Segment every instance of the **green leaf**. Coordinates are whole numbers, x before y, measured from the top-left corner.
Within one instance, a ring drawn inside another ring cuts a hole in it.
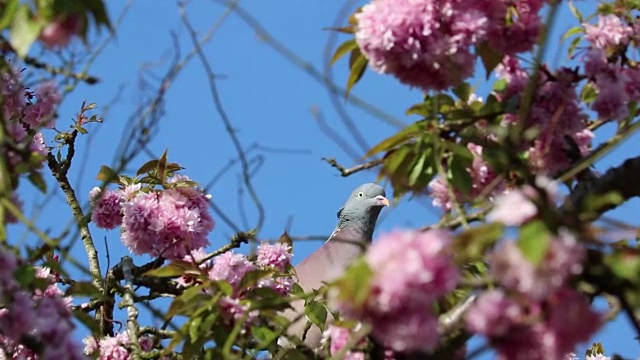
[[[97,26],[104,25],[110,29],[111,29],[111,25],[107,11],[105,6],[103,0],[85,0],[84,3],[93,17],[95,22]]]
[[[358,45],[355,39],[355,38],[348,40],[341,44],[336,50],[332,58],[331,59],[330,64],[333,65],[334,63],[345,55],[353,50],[358,48]]]
[[[488,42],[483,42],[476,46],[476,53],[481,59],[486,72],[486,79],[489,79],[490,74],[495,68],[503,60],[504,54],[500,53],[490,46]]]
[[[188,330],[189,338],[191,343],[195,343],[197,339],[198,339],[201,332],[200,331],[200,325],[202,321],[202,317],[196,317],[191,319],[188,324]]]
[[[311,323],[319,327],[321,331],[324,331],[328,312],[325,306],[321,302],[313,301],[306,304],[305,309],[305,314]]]
[[[468,83],[464,82],[455,87],[452,91],[460,100],[466,103],[469,99],[470,96],[472,92],[471,86]]]
[[[572,13],[576,18],[578,22],[579,23],[583,23],[584,21],[583,17],[578,8],[574,5],[573,1],[569,1],[568,3],[570,10]]]
[[[298,297],[303,297],[305,293],[304,289],[298,284],[296,283],[294,283],[291,290],[290,294],[293,296]]]
[[[43,27],[43,23],[35,20],[31,16],[28,4],[22,4],[16,11],[11,25],[10,34],[10,44],[15,50],[17,55],[22,58],[26,56],[33,42],[38,38]]]
[[[502,110],[502,103],[492,94],[488,96],[486,101],[484,105],[480,110],[478,114],[480,116],[485,116],[497,114],[501,112]]]
[[[161,184],[164,184],[166,180],[167,167],[167,163],[168,149],[164,151],[164,152],[160,159],[158,161],[156,169],[156,173],[161,182]]]
[[[23,287],[29,287],[34,281],[36,277],[36,270],[32,265],[28,264],[23,264],[17,268],[14,274],[15,280]]]
[[[148,173],[156,169],[158,165],[159,160],[151,160],[149,161],[148,161],[139,168],[136,173],[136,176],[139,176],[145,173]]]
[[[598,93],[594,86],[591,85],[591,83],[587,83],[582,89],[580,95],[580,99],[586,103],[588,104],[594,101]]]
[[[568,56],[572,56],[574,54],[575,50],[578,46],[580,43],[582,39],[581,37],[575,37],[571,42],[568,49]]]
[[[431,151],[426,150],[422,151],[414,165],[408,178],[409,186],[414,186],[416,183],[419,177],[422,173],[428,158],[431,158]]]
[[[96,334],[100,334],[101,328],[100,330],[100,325],[97,320],[90,315],[84,311],[80,309],[73,309],[72,312],[75,318],[88,328],[90,331],[90,333]]]
[[[342,300],[348,301],[356,310],[362,307],[368,299],[370,294],[370,282],[373,276],[373,272],[370,268],[366,261],[361,258],[349,267],[343,277],[339,279],[334,283],[338,291],[337,297]]]
[[[36,171],[31,171],[28,176],[28,179],[32,185],[33,185],[44,194],[48,193],[47,192],[47,185],[41,173],[40,173]]]
[[[551,234],[544,222],[536,220],[525,224],[521,227],[517,245],[526,259],[530,261],[535,267],[542,263],[548,251],[551,240]]]
[[[583,29],[582,26],[576,26],[571,28],[566,32],[565,32],[561,38],[563,41],[574,35],[578,34],[583,33]]]
[[[281,350],[285,352],[284,353],[280,358],[283,360],[308,360],[309,358],[308,356],[303,353],[299,350],[291,348],[289,349]]]
[[[97,180],[102,181],[108,183],[117,183],[118,179],[118,175],[114,170],[109,167],[105,165],[102,165],[98,174],[96,178]]]
[[[442,113],[447,111],[451,109],[450,108],[455,106],[455,102],[453,98],[450,96],[444,93],[440,93],[430,98],[430,99],[437,110]]]
[[[177,277],[182,276],[186,272],[191,269],[193,273],[198,274],[194,264],[187,262],[177,260],[179,261],[174,261],[167,265],[162,267],[150,270],[144,273],[143,276],[149,276],[162,278],[171,277]]]
[[[349,94],[354,85],[361,79],[366,69],[368,61],[366,57],[361,53],[359,49],[356,49],[351,52],[350,65],[350,73],[347,82],[345,92],[345,97],[348,97]]]
[[[413,105],[405,111],[405,115],[409,116],[410,115],[418,115],[426,118],[429,117],[433,116],[433,112],[431,108],[430,103],[428,105],[425,101],[420,103],[416,104]]]
[[[601,342],[595,342],[597,343],[593,343],[591,347],[586,351],[585,356],[588,357],[595,357],[600,354],[605,354],[605,350]]]
[[[0,30],[8,27],[16,15],[20,1],[18,0],[8,0],[4,3],[4,7],[2,10],[2,14],[0,17]]]
[[[489,223],[471,228],[464,231],[457,235],[454,239],[453,245],[456,261],[461,264],[465,264],[474,261],[482,260],[487,250],[491,248],[502,238],[504,231],[504,225],[497,223]]]
[[[453,150],[447,173],[447,182],[454,186],[459,191],[466,194],[472,189],[473,180],[467,169],[472,167],[473,156],[469,150],[465,147],[457,144],[453,144],[449,147]]]
[[[84,281],[75,281],[67,288],[65,292],[65,296],[71,296],[78,297],[76,296],[97,297],[103,294],[90,282]]]
[[[581,212],[580,217],[582,219],[589,219],[606,210],[621,204],[625,201],[624,197],[617,191],[611,191],[604,194],[600,194],[588,193],[585,198],[579,211]]]
[[[288,298],[283,296],[275,290],[269,287],[260,287],[251,289],[245,293],[245,297],[250,300],[251,310],[283,310],[290,307]]]
[[[273,271],[267,270],[254,270],[245,274],[242,279],[238,285],[237,289],[246,289],[255,285],[261,280],[273,274]]]
[[[262,350],[266,348],[270,345],[275,344],[278,339],[280,335],[279,332],[274,331],[270,329],[266,326],[256,326],[251,329],[251,333],[256,339],[259,343],[256,348],[259,350]]]
[[[371,148],[364,156],[364,158],[368,158],[381,152],[390,150],[401,144],[410,140],[414,138],[418,135],[422,135],[424,132],[424,122],[417,122],[406,127],[394,135],[382,141],[378,144]]]
[[[83,135],[86,135],[88,132],[84,127],[80,126],[74,126],[73,128]]]
[[[605,258],[605,262],[618,277],[628,280],[636,284],[640,282],[640,253],[634,250],[619,250]]]

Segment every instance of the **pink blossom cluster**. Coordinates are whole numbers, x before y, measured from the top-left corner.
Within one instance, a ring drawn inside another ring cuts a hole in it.
[[[352,330],[348,328],[332,324],[328,328],[323,335],[330,342],[329,349],[329,354],[334,356],[341,350],[346,346],[349,340],[352,335]],[[366,360],[365,353],[361,351],[357,351],[349,350],[344,355],[343,360]]]
[[[177,186],[166,189],[147,189],[143,192],[139,183],[114,191],[106,189],[102,191],[98,188],[94,188],[90,193],[90,197],[94,210],[92,214],[92,219],[98,227],[109,229],[122,225],[121,240],[134,254],[148,254],[152,256],[162,256],[169,259],[182,259],[191,251],[208,245],[207,235],[213,228],[215,223],[208,210],[208,195],[203,194],[201,190],[192,186]]]
[[[577,73],[573,69],[561,68],[554,72],[548,69],[542,69],[539,74],[538,82],[528,116],[524,125],[524,130],[533,129],[539,132],[533,140],[523,143],[522,150],[526,152],[531,166],[537,173],[544,175],[553,175],[567,168],[572,163],[572,156],[586,156],[590,151],[590,145],[594,135],[586,126],[587,115],[581,109],[576,87],[580,79]],[[521,94],[529,80],[528,74],[520,67],[519,61],[511,57],[506,57],[496,69],[496,75],[507,82],[505,90],[495,95],[502,101],[507,101],[513,96]],[[522,122],[517,112],[505,114],[503,125],[508,126]],[[572,154],[574,147],[578,150],[578,154]]]
[[[219,305],[227,324],[231,324],[244,318],[247,324],[253,323],[257,318],[257,311],[249,311],[250,300],[245,297],[246,293],[253,288],[270,288],[283,296],[288,296],[293,286],[293,279],[290,272],[292,253],[289,245],[279,243],[271,244],[265,242],[259,246],[256,259],[252,262],[244,255],[229,251],[219,255],[211,260],[203,261],[206,257],[204,249],[194,250],[182,260],[199,264],[199,268],[205,273],[210,280],[227,282],[233,287],[233,294],[229,296],[222,296]],[[246,288],[241,286],[243,278],[249,273],[257,270],[264,270],[273,271],[273,275],[260,279],[256,284]],[[189,286],[197,282],[197,276],[187,275],[179,278],[178,283],[182,286]]]
[[[571,276],[581,272],[585,250],[569,232],[562,230],[550,244],[545,256],[538,266],[528,261],[513,241],[505,241],[490,255],[491,274],[502,287],[482,293],[466,314],[466,325],[471,332],[487,336],[498,353],[498,359],[516,359],[531,360],[555,358],[560,359],[566,354],[572,352],[578,343],[585,342],[599,329],[603,321],[602,317],[592,309],[587,298],[573,289],[567,286],[567,280]]]
[[[66,46],[74,36],[78,35],[82,29],[83,24],[83,20],[78,14],[67,14],[46,25],[42,31],[39,38],[42,43],[48,48],[62,48]]]
[[[5,358],[8,354],[14,358],[49,359],[85,359],[78,344],[74,341],[72,333],[75,327],[72,321],[72,314],[69,307],[71,299],[63,297],[62,291],[56,285],[56,275],[46,268],[36,268],[36,277],[52,281],[44,290],[29,291],[21,287],[14,277],[18,271],[24,271],[19,260],[9,250],[1,249],[0,254],[0,298],[4,307],[0,309],[0,340],[1,346],[0,357]]]
[[[453,210],[454,200],[461,203],[473,200],[485,192],[488,185],[493,183],[496,178],[494,171],[490,167],[483,159],[482,155],[483,151],[482,146],[470,142],[467,147],[471,152],[473,156],[472,166],[467,170],[472,180],[472,186],[468,193],[464,194],[460,191],[456,189],[449,190],[446,180],[440,177],[433,179],[429,184],[429,192],[433,199],[433,205],[447,212]],[[497,185],[493,192],[499,192],[501,187]],[[455,195],[455,199],[451,197]]]
[[[32,91],[22,84],[22,73],[11,66],[0,74],[0,97],[2,101],[2,113],[7,133],[18,148],[24,146],[30,151],[39,155],[43,161],[48,151],[41,130],[43,128],[52,128],[55,124],[55,107],[61,102],[61,96],[54,82],[43,82]],[[22,156],[13,150],[4,150],[10,166],[15,166],[23,162]]]
[[[356,306],[348,301],[341,301],[336,304],[344,316],[367,322],[372,325],[372,335],[379,341],[394,351],[431,350],[436,346],[439,338],[437,330],[437,315],[432,311],[435,301],[453,290],[457,284],[459,273],[453,262],[450,246],[451,238],[448,233],[438,230],[430,230],[425,232],[409,231],[397,231],[382,235],[369,249],[366,254],[366,260],[374,273],[370,283],[369,296],[362,306]]]
[[[482,44],[493,48],[497,53],[510,55],[530,50],[536,42],[541,26],[539,11],[544,4],[545,0],[523,0],[514,2],[502,0],[373,0],[356,13],[357,27],[355,38],[362,52],[367,58],[371,67],[380,72],[395,75],[402,83],[420,88],[426,91],[432,89],[443,90],[456,85],[473,74],[477,55],[472,52],[472,48]]]
[[[593,86],[597,91],[597,95],[591,106],[602,120],[620,120],[626,117],[629,113],[628,107],[630,102],[636,102],[640,100],[640,69],[636,66],[629,65],[627,60],[623,63],[619,55],[624,53],[625,48],[634,36],[634,27],[624,23],[617,15],[611,14],[607,15],[599,15],[597,25],[584,23],[585,37],[590,46],[583,59],[585,73]]]
[[[493,209],[487,215],[487,220],[491,222],[499,221],[508,226],[519,226],[530,220],[538,215],[538,209],[535,202],[546,203],[553,203],[559,196],[557,183],[546,177],[542,176],[538,176],[535,181],[536,188],[528,184],[499,195],[495,199]]]
[[[97,355],[97,360],[129,360],[133,358],[129,349],[131,342],[129,331],[125,331],[112,336],[108,336],[99,340],[90,336],[84,338],[83,343],[85,344],[84,353],[87,355]],[[147,336],[142,336],[138,342],[142,351],[150,351],[153,349],[154,343],[152,338]]]

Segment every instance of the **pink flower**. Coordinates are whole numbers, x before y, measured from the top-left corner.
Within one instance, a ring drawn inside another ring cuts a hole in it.
[[[49,81],[41,84],[37,87],[34,93],[37,100],[36,102],[29,105],[25,108],[23,121],[28,124],[33,128],[38,128],[42,127],[51,128],[55,125],[55,107],[61,102],[61,95],[58,90],[57,85],[53,82]]]
[[[602,326],[602,317],[592,309],[584,296],[569,288],[561,288],[540,302],[529,298],[518,298],[518,303],[498,291],[492,291],[482,294],[477,301],[468,311],[466,316],[467,330],[487,336],[498,353],[497,359],[504,360],[516,359],[531,360],[538,360],[566,358],[568,353],[572,352],[577,344],[585,342]]]
[[[330,344],[329,351],[330,355],[335,355],[346,345],[349,340],[351,334],[351,330],[347,328],[331,324],[326,332],[326,334],[330,340]],[[347,360],[365,360],[365,354],[360,351],[347,351],[342,359]]]
[[[232,251],[228,251],[214,258],[214,263],[213,267],[208,273],[210,280],[223,280],[228,282],[235,288],[237,287],[242,279],[247,273],[256,269],[255,265],[248,261],[248,260],[244,255],[236,254]]]
[[[576,157],[570,157],[575,144],[580,143],[578,156],[588,154],[591,137],[586,136],[590,132],[585,132],[587,116],[583,111],[577,93],[576,87],[580,80],[575,71],[566,68],[562,68],[553,72],[549,70],[540,72],[538,79],[539,84],[535,92],[527,121],[523,128],[536,130],[540,133],[532,141],[522,142],[521,150],[528,154],[529,162],[534,171],[542,175],[554,175],[568,167]],[[504,70],[500,72],[506,72],[507,76],[502,75],[507,82],[506,88],[497,95],[501,101],[505,101],[522,92],[524,82],[524,76],[510,76],[510,74],[519,74],[519,65],[517,60],[511,58],[503,59]],[[514,112],[504,115],[503,125],[507,127],[521,122],[518,113]]]
[[[365,257],[367,262],[374,273],[370,283],[370,291],[369,296],[362,308],[355,308],[348,300],[337,304],[343,314],[372,323],[372,335],[395,351],[418,350],[432,350],[438,339],[436,316],[432,310],[435,300],[455,289],[460,274],[453,263],[449,247],[451,240],[450,235],[440,230],[430,230],[425,232],[409,231],[397,231],[382,235],[368,250]]]
[[[95,186],[90,193],[90,199],[91,203],[94,207],[91,216],[92,221],[96,224],[97,227],[105,229],[112,229],[122,224],[122,206],[123,200],[121,191],[113,191],[106,189],[103,190],[101,195],[101,189]]]
[[[208,198],[198,189],[186,186],[148,193],[129,191],[129,198],[123,203],[123,231],[121,237],[124,244],[133,252],[137,254],[149,254],[153,256],[162,256],[169,259],[181,259],[192,250],[201,248],[209,244],[207,236],[215,224],[208,211]]]
[[[592,104],[592,109],[597,112],[599,117],[604,120],[617,119],[622,119],[628,115],[628,111],[627,104],[629,100],[627,93],[625,91],[625,84],[621,76],[611,77],[606,75],[596,76],[595,84],[598,90],[598,94],[595,100]]]
[[[450,195],[449,191],[447,187],[447,184],[442,178],[438,177],[430,181],[428,185],[429,191],[430,196],[433,198],[432,203],[433,207],[437,207],[446,212],[452,211],[453,206],[453,202]]]
[[[362,8],[361,12],[355,15],[357,22],[356,40],[362,52],[367,58],[371,67],[382,73],[392,74],[405,84],[418,87],[425,91],[433,89],[443,90],[456,85],[473,74],[476,56],[471,47],[481,44],[489,45],[500,54],[513,55],[517,53],[530,50],[537,40],[541,27],[541,21],[538,14],[544,2],[540,0],[525,0],[509,3],[502,0],[446,0],[442,1],[428,0],[423,1],[405,0],[374,0]]]
[[[492,222],[496,221],[504,223],[507,226],[518,226],[522,224],[537,215],[538,211],[536,206],[524,192],[518,189],[516,189],[504,194],[498,196],[495,201],[493,209],[487,214],[487,220]]]
[[[46,25],[40,35],[40,39],[45,46],[49,48],[59,48],[64,47],[68,44],[72,37],[78,34],[82,27],[82,20],[78,15],[70,14],[63,18],[54,21]]]
[[[262,243],[258,249],[256,264],[263,267],[272,267],[282,272],[286,267],[290,265],[291,259],[293,255],[291,252],[291,247],[287,244],[275,243],[277,244]]]
[[[439,340],[437,316],[426,306],[424,308],[400,310],[396,313],[383,316],[376,317],[373,323],[372,335],[377,339],[395,351],[401,352],[408,351],[430,351],[435,348]]]
[[[580,273],[583,269],[581,264],[585,254],[585,249],[569,232],[562,230],[555,239],[551,240],[544,259],[536,266],[526,259],[514,241],[505,241],[490,255],[491,273],[506,289],[517,291],[538,300],[543,299],[556,290],[563,286],[565,282],[570,276]]]
[[[523,311],[519,305],[511,299],[506,297],[502,291],[498,290],[492,290],[481,294],[466,315],[466,325],[469,330],[476,333],[491,337],[499,337],[507,335],[510,327],[520,319],[523,315]]]
[[[361,12],[355,15],[358,22],[355,38],[362,52],[369,60],[369,64],[379,72],[392,74],[405,84],[418,87],[426,91],[431,89],[442,90],[455,85],[473,74],[475,57],[470,48],[484,36],[488,23],[487,16],[476,8],[473,1],[437,1],[387,0],[376,0],[363,7]]]
[[[40,132],[36,132],[29,147],[30,151],[39,155],[44,159],[47,155],[49,150],[45,143],[44,135]]]
[[[468,143],[467,147],[473,156],[473,160],[470,168],[466,169],[472,180],[472,185],[470,190],[466,193],[454,188],[452,192],[458,202],[462,203],[472,201],[479,196],[484,193],[488,185],[492,184],[496,178],[494,171],[490,167],[484,160],[482,156],[483,150],[482,146],[472,143]],[[432,180],[429,184],[430,194],[433,199],[433,205],[440,208],[444,211],[451,211],[453,207],[454,202],[448,189],[446,181],[439,177]],[[502,186],[495,186],[491,195],[502,190]]]
[[[99,357],[100,360],[130,360],[131,356],[127,347],[131,344],[131,340],[128,331],[119,333],[112,337],[108,336],[100,340],[98,344],[99,352],[100,356]],[[139,345],[143,351],[149,351],[152,349],[153,343],[148,337],[143,337],[139,339]],[[89,344],[85,347],[85,351],[93,349],[93,344]]]
[[[381,313],[395,311],[405,307],[410,307],[414,304],[424,304],[455,289],[459,276],[458,272],[453,264],[449,246],[451,239],[450,234],[435,229],[423,232],[405,231],[397,231],[382,235],[367,251],[366,260],[375,271],[375,275],[371,282],[373,296],[369,302],[376,311]]]
[[[621,19],[617,16],[612,14],[606,15],[598,15],[598,25],[592,25],[588,23],[582,23],[585,30],[585,39],[591,43],[596,48],[605,50],[609,50],[620,45],[626,45],[629,41],[630,36],[633,34],[633,29],[629,26],[622,23]]]
[[[271,288],[283,296],[288,296],[290,293],[294,283],[294,281],[291,276],[275,276],[275,277],[263,279],[258,282],[258,287],[266,287]]]
[[[244,320],[244,325],[247,326],[255,323],[259,314],[258,310],[249,311],[249,306],[242,304],[240,299],[224,296],[219,299],[218,306],[219,306],[225,321],[227,325],[234,325],[236,322]]]

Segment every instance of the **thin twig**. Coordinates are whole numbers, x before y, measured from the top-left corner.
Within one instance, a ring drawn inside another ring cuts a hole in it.
[[[204,54],[201,47],[195,30],[192,26],[186,14],[186,9],[184,4],[179,5],[181,18],[191,37],[192,43],[203,66],[207,75],[210,89],[216,110],[222,121],[240,159],[244,184],[256,208],[258,215],[258,219],[255,228],[258,233],[264,224],[265,216],[264,207],[254,187],[250,174],[249,164],[239,139],[236,133],[233,125],[224,108],[217,88],[216,77],[209,61]],[[227,9],[229,15],[238,2],[232,2]]]
[[[346,168],[338,163],[335,158],[321,158],[325,161],[330,165],[338,170],[343,177],[347,177],[358,172],[372,168],[377,166],[383,163],[384,159],[378,159],[358,165],[350,168]]]
[[[343,150],[352,160],[357,161],[361,156],[350,144],[350,143],[331,127],[327,123],[322,112],[317,107],[313,107],[311,110],[312,115],[315,119],[321,132],[324,134]]]
[[[323,74],[310,63],[300,57],[282,43],[272,36],[251,14],[235,3],[235,1],[225,0],[211,0],[215,3],[228,8],[233,5],[232,9],[235,14],[254,31],[260,39],[291,63],[302,70],[312,78],[333,92],[343,97],[346,93],[345,88],[338,86],[329,79],[323,76]],[[374,117],[396,128],[403,128],[407,125],[397,118],[378,108],[352,93],[347,98],[348,102]]]

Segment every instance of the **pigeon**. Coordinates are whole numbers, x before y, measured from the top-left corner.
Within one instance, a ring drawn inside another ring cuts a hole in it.
[[[346,202],[338,212],[338,224],[328,239],[321,248],[317,250],[295,267],[295,271],[298,282],[306,294],[339,277],[344,271],[357,257],[363,253],[367,245],[371,243],[376,222],[381,211],[384,206],[389,206],[389,202],[382,187],[373,183],[366,183],[356,188]],[[304,315],[304,301],[292,301],[293,310],[287,310],[284,314],[292,323],[288,329],[288,334],[298,338],[302,337],[307,321]],[[306,334],[304,342],[311,349],[315,350],[321,345],[322,333],[318,327],[313,325]]]

